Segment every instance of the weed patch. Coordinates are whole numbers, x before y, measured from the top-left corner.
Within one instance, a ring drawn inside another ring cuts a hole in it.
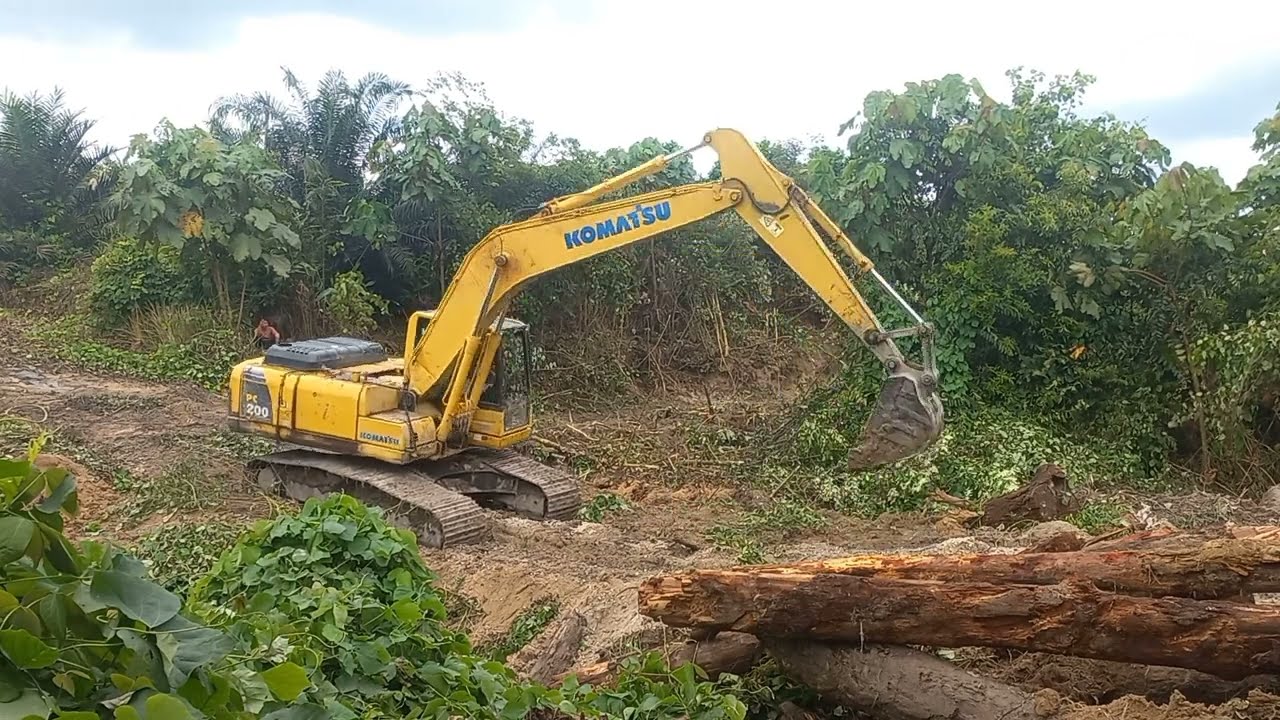
[[[738,561],[744,564],[757,564],[765,561],[764,539],[772,537],[787,538],[800,531],[826,527],[828,519],[811,506],[791,500],[784,500],[759,509],[751,510],[732,522],[713,526],[706,533],[707,539],[717,548],[737,552]]]
[[[185,598],[195,580],[209,571],[222,553],[233,545],[240,534],[245,530],[245,526],[222,522],[185,525],[174,525],[165,527],[138,540],[131,549],[136,556],[146,564],[153,578],[172,593]]]
[[[150,351],[140,351],[123,348],[84,336],[86,329],[92,327],[87,318],[73,314],[29,331],[29,339],[43,345],[58,359],[92,371],[106,372],[153,381],[192,381],[211,391],[224,388],[230,368],[239,360],[239,342],[232,331],[209,327],[179,343],[163,342]]]
[[[503,638],[488,648],[478,648],[479,651],[497,661],[502,662],[537,638],[560,612],[560,604],[558,599],[547,597],[536,601],[513,620],[511,627]]]
[[[611,515],[629,510],[630,506],[623,498],[611,492],[602,492],[593,497],[590,501],[579,510],[579,518],[587,522],[599,523]]]

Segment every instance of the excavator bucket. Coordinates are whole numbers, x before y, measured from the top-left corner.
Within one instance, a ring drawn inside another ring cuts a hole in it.
[[[882,389],[873,412],[864,429],[859,445],[849,453],[848,467],[855,472],[894,462],[919,453],[938,439],[943,427],[943,409],[934,383],[926,383],[922,371],[903,364],[890,375]]]

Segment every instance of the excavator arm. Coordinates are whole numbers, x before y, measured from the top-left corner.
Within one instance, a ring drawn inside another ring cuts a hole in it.
[[[405,389],[416,398],[439,392],[444,406],[441,427],[445,434],[467,399],[488,330],[505,312],[519,289],[541,275],[729,210],[735,210],[772,250],[855,332],[889,374],[859,446],[850,453],[850,467],[860,470],[910,456],[934,442],[942,430],[943,416],[932,349],[932,329],[883,277],[832,220],[789,178],[772,166],[752,143],[735,130],[718,129],[705,136],[702,144],[675,154],[659,157],[583,192],[548,201],[533,218],[496,228],[469,252],[419,340],[413,327],[405,351]],[[720,156],[721,178],[603,202],[602,197],[668,166],[673,160],[708,145]],[[825,241],[822,232],[853,260],[859,276],[871,274],[916,323],[906,328],[886,332]],[[921,341],[921,363],[908,363],[893,339],[913,335]]]

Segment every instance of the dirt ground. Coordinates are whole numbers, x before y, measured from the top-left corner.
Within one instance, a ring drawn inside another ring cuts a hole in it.
[[[472,598],[478,609],[468,626],[478,644],[505,634],[516,617],[542,598],[556,598],[562,611],[577,610],[588,620],[588,635],[577,664],[618,657],[635,647],[674,638],[661,626],[636,612],[636,586],[643,577],[684,568],[728,566],[738,562],[735,551],[715,547],[704,533],[761,500],[759,490],[745,490],[727,476],[740,460],[736,448],[704,440],[744,426],[786,402],[787,388],[766,383],[753,396],[717,389],[651,397],[642,407],[588,411],[553,409],[538,416],[552,456],[579,469],[584,481],[584,500],[605,489],[626,499],[630,507],[601,522],[537,522],[495,512],[488,513],[494,538],[477,544],[423,553],[445,588]],[[80,483],[81,514],[70,527],[71,534],[131,539],[168,524],[225,519],[243,522],[270,515],[281,501],[259,495],[239,469],[246,449],[221,429],[224,398],[197,388],[103,377],[64,367],[40,366],[26,358],[0,351],[7,370],[0,379],[0,414],[6,422],[51,428],[57,438],[50,459],[73,467]],[[832,514],[823,528],[801,531],[770,547],[770,560],[815,559],[856,552],[930,548],[933,553],[1018,546],[1018,534],[988,531],[976,537],[943,516],[918,514],[862,520]],[[1085,720],[1103,718],[1280,717],[1276,696],[1260,694],[1208,709],[1177,698],[1167,706],[1139,698],[1122,698],[1108,705],[1075,709],[1069,717]],[[204,477],[175,483],[172,492],[205,492],[217,483],[217,505],[139,515],[124,513],[130,491],[121,488],[120,471],[142,479],[160,477],[181,464],[196,464]],[[1262,516],[1229,498],[1216,500],[1221,515],[1237,509],[1252,522]],[[1175,497],[1152,500],[1157,513],[1178,514]],[[1034,682],[1045,677],[1023,667],[1021,681]],[[1204,497],[1187,500],[1203,508]]]

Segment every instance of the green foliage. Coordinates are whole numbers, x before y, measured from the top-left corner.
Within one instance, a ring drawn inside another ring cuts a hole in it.
[[[716,547],[736,551],[739,562],[745,564],[756,564],[764,561],[765,555],[763,540],[771,536],[787,538],[800,531],[825,527],[828,523],[827,518],[805,503],[792,500],[782,500],[748,512],[730,522],[715,525],[707,531],[706,536]]]
[[[184,599],[196,580],[208,572],[223,552],[231,547],[245,528],[240,525],[222,522],[185,525],[169,525],[142,537],[134,545],[132,551],[148,568],[151,576],[166,589]]]
[[[432,584],[434,576],[421,562],[413,535],[383,523],[380,512],[343,495],[309,500],[299,514],[259,523],[236,542],[192,588],[187,609],[179,596],[149,578],[145,564],[107,545],[86,541],[76,547],[61,533],[65,516],[77,512],[76,480],[61,468],[40,469],[33,463],[43,440],[34,443],[26,456],[0,461],[0,564],[0,607],[0,713],[15,717],[207,718],[214,720],[425,717],[524,718],[535,710],[589,718],[743,720],[746,707],[731,695],[723,694],[691,664],[671,670],[656,653],[628,661],[616,688],[594,689],[571,679],[558,689],[520,683],[503,664],[473,655],[466,636],[444,627],[444,604]],[[170,563],[189,573],[210,555],[175,532],[142,541],[154,564]],[[512,634],[531,638],[555,613],[550,604],[535,609]],[[230,530],[207,528],[210,540],[226,543]]]
[[[64,106],[65,94],[56,88],[49,95],[34,93],[24,97],[8,92],[0,93],[0,234],[10,231],[24,231],[42,238],[60,253],[69,249],[86,249],[103,236],[103,217],[98,211],[98,203],[113,185],[113,170],[106,162],[114,149],[98,146],[87,139],[95,123]],[[44,264],[50,259],[49,253],[22,258],[12,255],[7,243],[0,243],[0,260],[26,260]]]
[[[385,315],[389,310],[387,302],[381,297],[369,290],[361,272],[356,269],[334,276],[333,285],[320,293],[317,297],[339,331],[348,334],[368,334],[378,326],[374,318],[379,315]]]
[[[116,717],[135,717],[139,708],[172,708],[196,718],[195,706],[208,705],[211,688],[218,687],[219,705],[234,709],[243,697],[225,681],[212,684],[206,668],[223,661],[232,649],[229,638],[215,630],[199,626],[182,613],[179,598],[148,579],[140,562],[107,546],[87,541],[77,548],[62,533],[64,515],[74,515],[78,508],[75,479],[63,468],[40,469],[33,464],[43,441],[34,442],[26,457],[0,460],[0,485],[6,502],[0,516],[0,559],[4,564],[0,603],[6,606],[0,630],[0,711],[8,716],[73,717],[76,711],[89,711],[89,717],[105,716],[114,706]],[[222,717],[249,717],[239,713],[226,713]]]
[[[32,331],[31,339],[46,344],[56,357],[92,370],[105,371],[150,380],[189,380],[213,390],[224,388],[229,369],[239,360],[240,342],[233,332],[221,327],[210,327],[180,343],[164,342],[149,353],[120,348],[86,336],[85,327],[91,327],[91,321],[81,316],[70,315]]]
[[[114,241],[92,262],[92,282],[89,295],[89,306],[95,316],[108,326],[115,327],[124,324],[134,312],[151,305],[169,305],[191,297],[192,273],[182,265],[179,249],[167,245],[149,247],[133,239],[122,238]]]
[[[554,598],[544,598],[535,602],[519,614],[513,621],[507,633],[494,646],[482,649],[485,654],[495,660],[502,662],[537,638],[543,631],[560,613],[560,602]]]
[[[557,709],[571,716],[653,718],[743,718],[738,700],[719,694],[709,682],[698,682],[693,665],[671,671],[654,655],[629,670],[617,689],[597,690],[570,681],[556,690],[520,683],[504,665],[474,654],[466,636],[446,628],[445,604],[434,587],[435,575],[422,564],[413,535],[385,523],[379,509],[366,507],[347,495],[308,499],[299,514],[257,524],[218,560],[210,574],[196,583],[189,596],[193,608],[210,621],[228,625],[228,632],[257,656],[268,655],[287,669],[263,680],[284,696],[327,708],[338,717],[416,717],[522,718],[535,708]],[[537,610],[514,633],[530,636],[555,613],[549,606]]]
[[[612,514],[628,511],[631,507],[623,498],[611,492],[601,492],[596,495],[579,510],[579,518],[587,522],[599,523]]]
[[[1067,521],[1092,534],[1100,534],[1106,531],[1119,527],[1127,511],[1123,506],[1113,502],[1091,502],[1087,504],[1077,512],[1066,518]]]
[[[118,189],[113,197],[118,209],[116,220],[122,236],[135,237],[150,245],[169,245],[208,269],[221,307],[230,307],[228,274],[248,261],[265,264],[278,276],[287,276],[293,269],[293,259],[302,244],[292,225],[298,205],[280,192],[279,184],[286,177],[265,151],[250,143],[225,144],[199,128],[178,128],[162,122],[154,139],[140,134],[133,138]]]
[[[1198,396],[1203,411],[1206,446],[1201,451],[1212,458],[1224,481],[1229,479],[1252,485],[1280,468],[1280,450],[1275,445],[1277,421],[1280,417],[1280,363],[1276,351],[1280,344],[1280,311],[1271,311],[1235,328],[1201,338],[1192,349],[1191,362],[1205,371],[1205,381],[1202,394]]]

